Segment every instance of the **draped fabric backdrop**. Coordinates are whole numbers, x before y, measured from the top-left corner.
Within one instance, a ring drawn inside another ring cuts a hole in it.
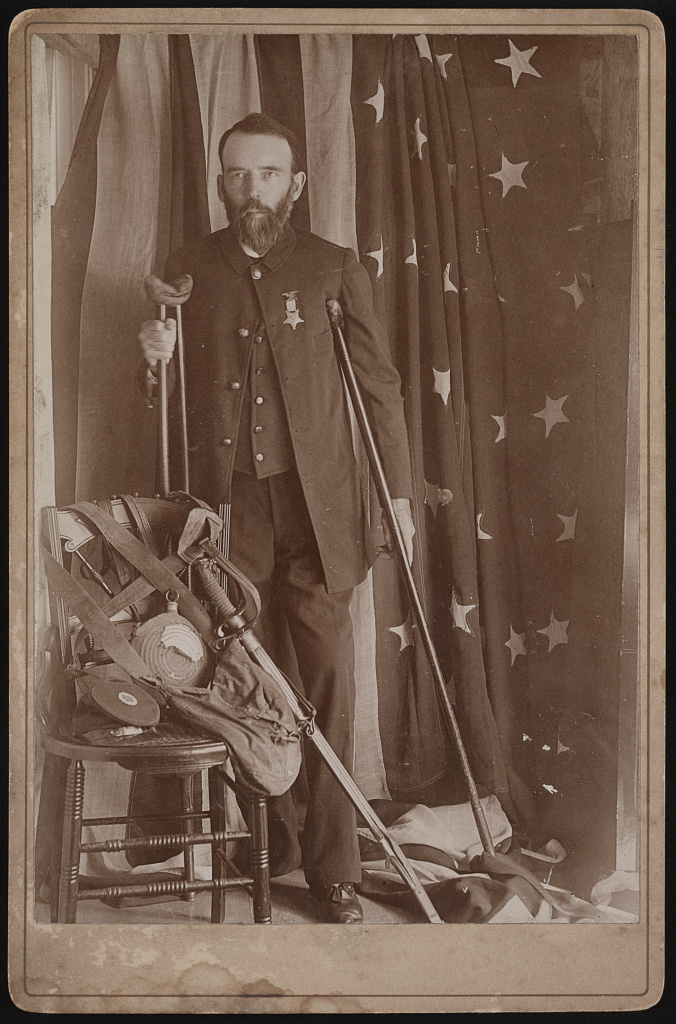
[[[497,796],[524,835],[554,834],[579,847],[603,823],[596,855],[613,859],[617,756],[617,704],[621,619],[627,371],[631,277],[631,207],[635,176],[635,40],[567,36],[231,35],[101,37],[101,59],[59,206],[73,193],[82,210],[77,246],[64,256],[58,229],[54,237],[54,375],[67,383],[54,391],[58,500],[71,500],[73,466],[77,498],[120,491],[152,491],[155,460],[155,413],[146,409],[135,387],[138,325],[154,313],[142,289],[147,273],[161,273],[170,248],[227,222],[216,192],[218,138],[246,112],[263,110],[297,132],[309,180],[292,222],[355,250],[371,276],[377,312],[387,327],[392,356],[402,376],[414,471],[415,573],[478,782]],[[353,599],[358,693],[355,773],[366,795],[442,803],[466,799],[394,563],[379,561]],[[78,191],[84,165],[96,191]],[[87,268],[68,285],[69,268]],[[374,530],[380,518],[372,494]]]

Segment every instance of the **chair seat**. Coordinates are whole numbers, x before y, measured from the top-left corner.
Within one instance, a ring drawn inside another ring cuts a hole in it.
[[[136,737],[127,737],[124,742],[107,745],[92,744],[73,734],[69,734],[64,726],[59,737],[44,730],[42,738],[44,749],[57,756],[71,761],[112,762],[133,771],[147,771],[156,774],[169,774],[188,771],[195,772],[223,763],[228,758],[228,748],[224,743],[202,734],[179,722],[162,722],[154,729]]]

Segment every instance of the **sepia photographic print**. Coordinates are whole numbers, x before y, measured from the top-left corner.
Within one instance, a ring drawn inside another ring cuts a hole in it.
[[[643,1009],[658,1002],[663,986],[664,542],[664,31],[656,15],[638,10],[47,9],[23,12],[10,28],[11,310],[10,990],[17,1006],[33,1013],[332,1013]]]

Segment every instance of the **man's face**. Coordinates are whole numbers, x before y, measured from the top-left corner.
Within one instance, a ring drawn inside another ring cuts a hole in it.
[[[292,175],[292,154],[288,142],[284,138],[268,135],[253,135],[235,132],[226,141],[222,154],[222,174],[218,176],[218,195],[225,206],[229,222],[237,232],[240,241],[261,256],[276,244],[289,218],[293,204],[300,196],[305,180],[303,171]]]

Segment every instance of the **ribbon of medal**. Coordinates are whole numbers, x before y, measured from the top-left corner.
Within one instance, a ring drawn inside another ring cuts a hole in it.
[[[298,290],[282,293],[285,299],[286,313],[286,319],[282,322],[291,326],[294,331],[297,325],[305,322],[300,316],[297,296],[299,295]]]

